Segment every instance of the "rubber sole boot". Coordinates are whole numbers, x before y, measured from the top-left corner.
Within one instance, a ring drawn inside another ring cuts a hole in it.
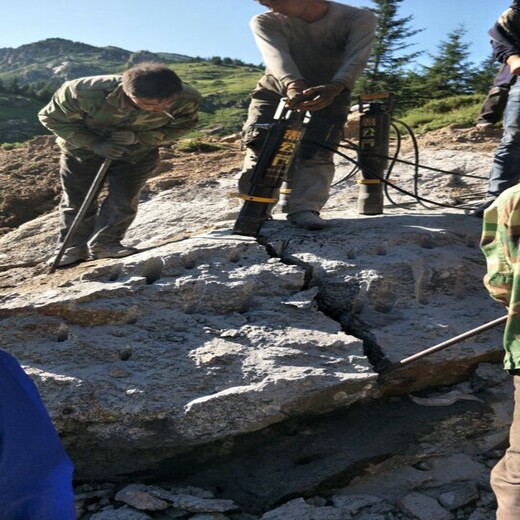
[[[89,259],[89,252],[87,247],[82,247],[74,246],[76,247],[67,248],[64,252],[61,258],[56,267],[63,267],[77,263]],[[57,255],[55,255],[46,261],[48,265],[53,265]]]
[[[121,258],[125,257],[130,256],[140,251],[136,248],[132,247],[128,247],[120,245],[114,245],[116,246],[105,247],[91,250],[90,254],[93,259],[114,258]]]
[[[297,227],[306,229],[311,230],[319,230],[323,229],[327,226],[327,222],[319,216],[317,212],[309,210],[305,210],[289,214],[286,219],[293,225]]]

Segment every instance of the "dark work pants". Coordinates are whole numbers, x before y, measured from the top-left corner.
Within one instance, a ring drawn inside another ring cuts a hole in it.
[[[477,124],[486,122],[488,123],[495,124],[501,121],[507,102],[510,87],[493,86],[489,91],[482,105],[476,121]]]
[[[503,135],[495,153],[488,186],[488,193],[491,197],[495,197],[507,189],[517,184],[520,179],[520,170],[518,166],[520,163],[520,81],[518,81],[510,89],[504,115],[503,127],[504,127]]]
[[[120,243],[137,214],[139,199],[141,191],[159,161],[159,151],[155,150],[140,161],[134,164],[121,161],[113,161],[107,173],[106,181],[108,188],[107,194],[100,207],[96,198],[87,210],[85,216],[70,239],[69,247],[88,247],[93,250]],[[62,153],[60,160],[60,174],[63,192],[60,207],[60,242],[63,241],[89,190],[103,161],[101,157],[81,161]]]
[[[520,376],[514,376],[515,394],[514,392],[515,404],[513,418],[510,430],[509,442],[510,444],[503,458],[496,464],[491,473],[491,485],[498,501],[497,520],[516,520],[520,519]]]

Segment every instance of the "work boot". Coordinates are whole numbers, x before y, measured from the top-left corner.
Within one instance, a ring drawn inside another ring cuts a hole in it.
[[[118,243],[119,244],[113,244],[91,248],[90,252],[92,259],[113,258],[121,258],[132,255],[140,251],[137,248],[124,246]]]
[[[303,210],[292,213],[287,216],[287,220],[292,224],[297,227],[304,228],[310,230],[321,230],[327,226],[327,222],[318,215],[320,214],[316,211],[308,210]]]
[[[494,123],[487,121],[478,121],[477,123],[476,121],[475,127],[481,129],[485,129],[490,128],[494,126]]]
[[[496,198],[488,198],[483,204],[472,210],[467,211],[466,215],[467,214],[474,217],[482,219],[484,214],[484,211],[488,208],[495,202]]]
[[[87,246],[73,246],[75,247],[66,248],[61,258],[56,267],[63,267],[86,260],[89,256],[89,252]],[[58,251],[54,256],[47,260],[47,265],[53,265],[58,253]]]

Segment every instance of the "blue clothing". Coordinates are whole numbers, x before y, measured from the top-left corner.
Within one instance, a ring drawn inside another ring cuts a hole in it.
[[[62,445],[55,429],[33,382],[25,373],[17,361],[10,355],[0,350],[0,520],[72,520],[76,519],[72,483],[73,466]]]
[[[512,74],[510,67],[506,64],[502,64],[498,72],[493,81],[493,85],[499,87],[503,87],[509,89],[516,80],[516,76]]]
[[[517,184],[520,179],[520,170],[518,166],[520,163],[520,82],[515,82],[509,91],[508,99],[504,113],[503,124],[503,135],[495,153],[488,188],[488,193],[491,197],[495,197],[507,189]]]

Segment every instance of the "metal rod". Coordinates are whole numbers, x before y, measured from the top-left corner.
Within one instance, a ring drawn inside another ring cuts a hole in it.
[[[61,246],[50,267],[49,274],[52,274],[56,269],[62,257],[71,238],[75,232],[79,224],[84,217],[86,212],[99,190],[105,178],[105,176],[111,164],[111,159],[105,159],[101,165],[78,212],[73,221],[65,237]]]
[[[508,315],[506,315],[468,331],[455,337],[445,341],[399,361],[392,369],[395,369],[408,364],[446,348],[454,344],[462,341],[487,330],[506,322]]]

